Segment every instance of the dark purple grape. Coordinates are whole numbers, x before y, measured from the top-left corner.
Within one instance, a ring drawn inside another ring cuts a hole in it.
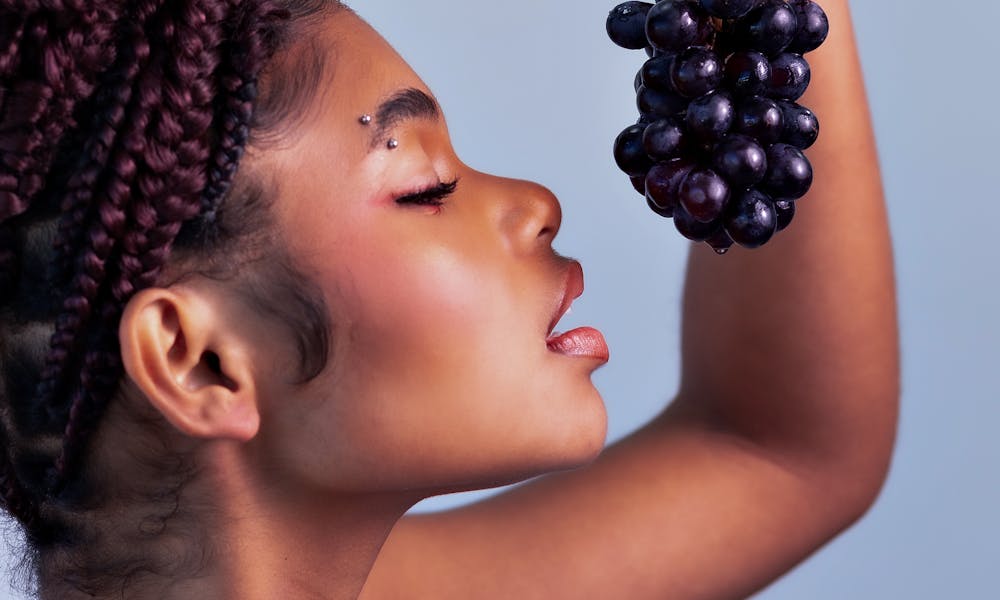
[[[645,2],[629,1],[620,4],[610,11],[606,23],[607,33],[614,43],[626,49],[641,49],[649,45],[645,33],[645,26],[647,14],[653,5]]]
[[[643,85],[642,72],[641,70],[636,73],[634,80],[634,90],[637,94],[639,88]]]
[[[715,236],[722,227],[721,219],[707,223],[699,221],[689,214],[683,207],[679,206],[673,213],[674,224],[679,233],[686,238],[692,241],[705,241]]]
[[[775,209],[777,220],[777,231],[781,231],[787,227],[792,222],[796,210],[794,201],[788,200],[779,200],[775,202]]]
[[[679,153],[684,139],[682,123],[675,118],[668,117],[650,124],[645,131],[643,137],[643,145],[647,154],[654,160],[664,160],[672,158]]]
[[[819,122],[814,113],[807,108],[794,102],[786,101],[781,101],[777,103],[783,113],[783,130],[781,141],[797,147],[802,150],[809,148],[818,138],[819,130]]]
[[[645,24],[646,36],[653,47],[668,52],[678,52],[693,44],[698,38],[700,26],[703,16],[699,6],[694,2],[687,0],[671,0],[658,2],[649,10]]]
[[[802,96],[809,84],[811,77],[809,64],[801,55],[792,53],[783,53],[771,60],[771,76],[768,88],[768,95],[777,99],[795,100]]]
[[[735,19],[744,16],[757,5],[758,0],[700,0],[700,4],[704,8],[706,12],[713,16],[725,19]]]
[[[644,196],[646,195],[645,182],[646,178],[644,174],[642,175],[630,176],[630,180],[634,188],[639,194]]]
[[[726,231],[735,242],[746,248],[755,248],[761,246],[772,238],[777,229],[777,218],[773,201],[764,193],[754,188],[735,195],[727,208],[724,220]]]
[[[673,211],[669,209],[665,209],[655,204],[652,200],[647,197],[646,199],[648,207],[654,212],[666,218],[673,218]]]
[[[638,176],[646,173],[652,167],[652,162],[646,154],[642,144],[642,135],[647,125],[637,124],[629,127],[622,131],[616,139],[614,146],[614,158],[620,169],[630,176]]]
[[[738,96],[751,96],[761,94],[766,90],[771,74],[771,67],[767,57],[760,53],[751,51],[740,51],[730,55],[726,61],[724,71],[725,80],[729,91]]]
[[[650,169],[646,177],[645,184],[647,198],[665,211],[673,212],[678,205],[678,196],[681,183],[689,175],[696,165],[691,161],[684,159],[675,159],[665,162],[657,163]]]
[[[759,6],[747,14],[745,18],[737,23],[735,35],[740,44],[745,48],[755,50],[769,56],[775,55],[783,51],[793,39],[797,31],[797,20],[794,11],[784,0],[763,0]]]
[[[641,81],[642,85],[661,91],[673,91],[670,73],[673,60],[673,55],[663,54],[645,62],[640,70]]]
[[[745,188],[760,182],[764,177],[767,171],[766,151],[751,137],[739,134],[730,134],[717,145],[713,153],[712,162],[713,169],[735,188]]]
[[[651,88],[643,85],[637,93],[637,104],[640,114],[649,115],[655,115],[661,117],[672,116],[684,112],[688,105],[688,100],[680,96],[673,92]]]
[[[722,255],[726,254],[732,246],[734,242],[724,228],[720,228],[717,232],[705,241],[717,254]]]
[[[760,96],[755,96],[742,100],[736,108],[733,129],[737,132],[756,138],[763,145],[768,145],[779,141],[783,132],[784,123],[782,110],[776,102],[768,98]]]
[[[730,194],[729,186],[721,176],[710,169],[704,168],[696,168],[685,177],[681,184],[678,195],[679,204],[695,219],[702,222],[709,222],[718,219],[722,214]]]
[[[767,151],[768,171],[762,185],[763,189],[775,198],[793,200],[801,197],[807,192],[812,183],[813,173],[811,165],[801,150],[791,145],[779,143],[771,146]]]
[[[795,37],[789,45],[787,51],[803,54],[819,47],[825,40],[829,31],[829,22],[826,14],[819,5],[811,0],[790,0],[790,4],[795,12],[798,26]]]
[[[723,92],[715,91],[700,97],[690,102],[686,115],[686,123],[691,133],[700,140],[706,142],[713,142],[722,139],[731,129],[734,119],[734,107],[730,96]]]
[[[723,77],[722,63],[717,55],[711,50],[703,48],[691,47],[673,58],[671,69],[671,80],[673,87],[680,95],[690,98],[696,98],[714,90],[721,84]]]

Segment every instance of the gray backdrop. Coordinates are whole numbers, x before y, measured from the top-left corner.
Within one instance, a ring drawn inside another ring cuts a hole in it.
[[[996,190],[998,125],[993,61],[1000,6],[988,0],[948,4],[906,0],[854,3],[856,25],[875,122],[896,250],[903,352],[903,413],[894,467],[880,501],[860,523],[756,598],[764,600],[999,598],[1000,586],[994,571],[1000,566],[1000,444],[993,432],[1000,417],[1000,390],[994,369],[1000,370],[1000,285],[994,240],[1000,221]],[[470,165],[499,174],[537,180],[551,188],[563,201],[564,221],[557,248],[582,260],[587,274],[587,292],[574,306],[571,323],[598,325],[608,338],[614,359],[594,377],[609,406],[612,442],[650,418],[677,387],[679,304],[686,247],[669,223],[651,214],[614,166],[610,150],[613,137],[634,118],[632,79],[644,55],[615,48],[604,36],[604,19],[615,0],[468,2],[441,0],[356,0],[353,6],[390,40],[425,79],[443,104],[457,149]],[[436,509],[470,501],[482,494],[462,494],[424,502],[418,509]]]

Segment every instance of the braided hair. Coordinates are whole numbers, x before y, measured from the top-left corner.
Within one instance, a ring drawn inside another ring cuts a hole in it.
[[[339,2],[276,0],[141,0],[108,2],[77,0],[0,0],[0,443],[0,505],[22,525],[31,544],[45,546],[59,536],[48,509],[80,494],[79,480],[88,445],[108,404],[120,390],[123,371],[116,329],[132,295],[157,283],[173,253],[211,254],[247,227],[236,207],[230,211],[238,222],[220,216],[235,194],[238,165],[259,118],[258,80],[271,57],[287,42],[288,23]],[[324,357],[325,336],[312,326],[314,339],[299,339],[300,352]],[[316,322],[324,318],[314,298],[294,298]]]

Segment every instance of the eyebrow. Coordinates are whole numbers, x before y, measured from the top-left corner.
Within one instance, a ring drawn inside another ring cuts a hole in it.
[[[376,126],[372,132],[369,150],[373,150],[378,146],[387,141],[386,137],[390,131],[401,123],[409,120],[420,119],[435,121],[441,119],[441,113],[436,101],[426,93],[416,88],[407,88],[394,93],[377,107],[375,122]]]

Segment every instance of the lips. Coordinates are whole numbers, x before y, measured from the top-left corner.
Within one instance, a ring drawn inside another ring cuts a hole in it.
[[[566,313],[575,299],[582,295],[584,288],[583,270],[579,262],[575,261],[569,261],[566,271],[566,278],[564,286],[563,293],[558,306],[549,324],[546,334],[551,335],[557,323]]]
[[[554,329],[559,320],[565,315],[574,300],[584,292],[583,269],[577,261],[571,261],[568,265],[562,297],[548,327],[546,343],[549,350],[565,356],[580,358],[590,358],[595,359],[603,363],[609,361],[609,350],[601,332],[591,327],[582,327],[563,333],[554,333]]]

